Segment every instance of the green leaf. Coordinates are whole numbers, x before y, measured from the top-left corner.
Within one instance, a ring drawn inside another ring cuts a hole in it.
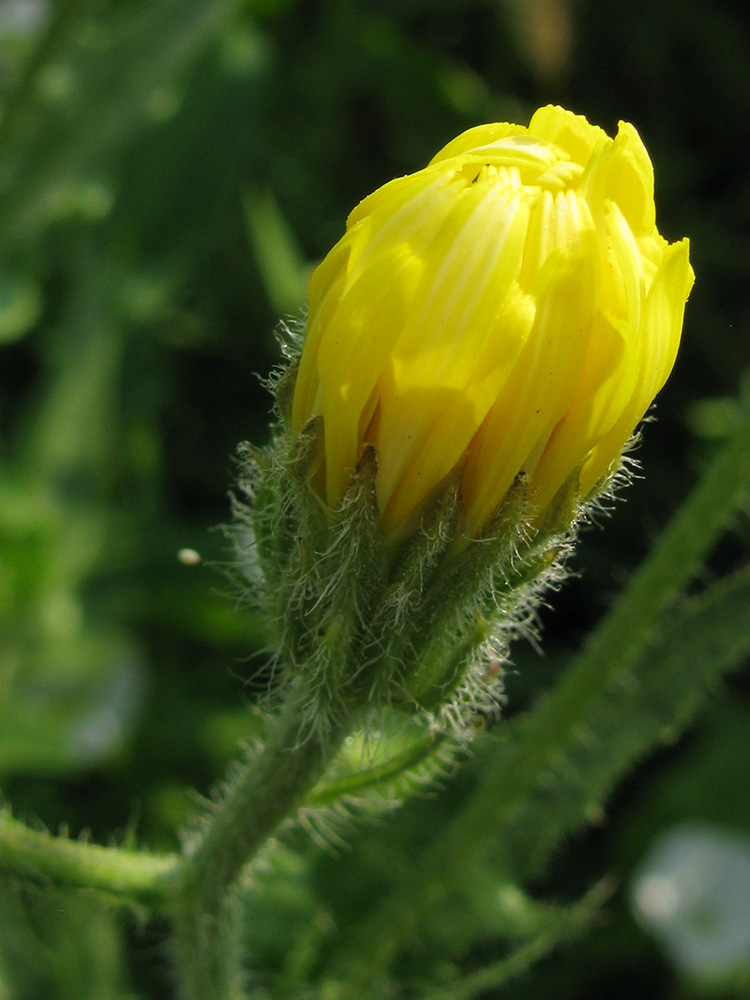
[[[269,300],[274,312],[280,315],[299,313],[305,301],[311,270],[311,266],[304,256],[292,231],[270,191],[253,191],[247,193],[244,200],[244,211],[247,230],[260,270]]]
[[[576,728],[567,732],[547,756],[547,766],[540,768],[524,802],[507,802],[500,831],[501,851],[514,872],[538,870],[566,833],[584,825],[592,814],[600,813],[604,801],[618,780],[655,745],[675,740],[725,673],[740,666],[750,651],[750,566],[735,575],[719,581],[701,595],[686,602],[663,631],[634,664],[614,673],[609,683],[594,697]],[[511,725],[508,744],[500,753],[499,768],[508,774],[527,744],[531,729],[526,717]]]

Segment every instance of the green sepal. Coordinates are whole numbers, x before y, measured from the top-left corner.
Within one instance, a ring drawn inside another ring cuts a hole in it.
[[[389,703],[403,696],[403,665],[413,659],[413,631],[422,619],[422,608],[426,586],[440,573],[445,556],[451,545],[462,516],[459,477],[454,477],[426,506],[411,536],[390,559],[387,569],[387,585],[383,590],[355,654],[366,667],[366,676],[362,680],[369,685],[367,696],[371,701]]]
[[[296,512],[297,534],[302,537],[313,553],[318,554],[324,553],[330,541],[330,511],[312,487],[310,481],[322,462],[324,453],[324,429],[322,416],[310,419],[297,437],[292,440],[282,473],[282,489],[286,485]]]
[[[380,513],[376,494],[377,460],[375,448],[369,444],[364,449],[355,468],[348,488],[343,498],[333,511],[332,531],[347,544],[348,572],[352,577],[352,591],[361,591],[362,614],[369,615],[386,582],[388,571],[388,558],[380,520]]]
[[[273,393],[277,410],[285,426],[289,430],[291,423],[292,406],[299,365],[295,364],[282,368],[270,387]]]
[[[451,702],[462,718],[474,703],[492,705],[492,684],[478,686],[484,661],[502,661],[508,644],[546,583],[552,581],[569,549],[571,520],[579,514],[578,479],[573,476],[559,492],[540,526],[533,527],[534,509],[524,476],[517,477],[497,514],[479,538],[469,537],[462,503],[460,473],[453,474],[414,518],[400,543],[383,539],[376,489],[377,457],[372,445],[364,448],[342,499],[331,509],[319,494],[324,455],[324,428],[322,418],[312,418],[297,436],[280,435],[269,452],[254,456],[255,523],[259,556],[267,588],[266,604],[277,624],[279,640],[276,662],[286,664],[289,676],[305,674],[325,716],[336,703],[358,704],[368,710],[386,705],[435,713]]]
[[[522,561],[526,539],[527,493],[525,480],[518,476],[499,512],[479,539],[454,541],[455,552],[446,553],[441,569],[425,592],[418,621],[412,623],[411,646],[413,653],[404,678],[404,686],[409,698],[418,700],[420,704],[431,704],[443,699],[446,689],[456,690],[455,665],[457,650],[475,651],[482,642],[477,642],[475,625],[477,613],[492,599],[497,588],[512,572],[513,566]]]
[[[280,625],[280,661],[291,665],[294,672],[304,671],[315,680],[310,686],[327,706],[350,699],[361,672],[361,661],[352,654],[352,646],[366,630],[385,586],[388,565],[375,488],[377,464],[374,448],[365,448],[353,472],[347,491],[333,510],[323,503],[307,479],[315,465],[322,425],[312,420],[289,448],[286,463],[281,458],[279,474],[294,500],[296,543],[293,554],[284,568],[276,606]]]
[[[359,676],[363,663],[351,655],[351,647],[367,629],[385,586],[387,577],[387,554],[380,524],[380,517],[375,488],[377,469],[375,449],[369,446],[364,449],[355,468],[347,491],[330,515],[331,544],[322,561],[325,575],[321,581],[330,611],[341,617],[341,631],[336,650],[351,668],[337,679],[342,691],[349,688]]]
[[[241,466],[241,473],[238,479],[237,492],[232,495],[232,505],[235,523],[240,529],[233,533],[243,579],[254,587],[254,596],[273,617],[273,602],[268,599],[276,593],[293,544],[294,532],[293,524],[285,510],[284,496],[274,475],[272,454],[247,443],[238,446],[238,460]]]
[[[298,435],[293,439],[289,449],[289,472],[293,479],[301,481],[308,481],[322,460],[324,452],[323,425],[322,415],[309,419]]]
[[[582,510],[582,505],[580,485],[580,467],[574,471],[557,491],[544,514],[537,529],[540,535],[555,535],[569,531],[572,524],[576,522]]]
[[[528,543],[526,526],[528,517],[527,485],[524,476],[518,476],[512,485],[498,513],[479,537],[473,540],[466,535],[454,540],[453,550],[444,571],[429,590],[427,596],[426,611],[432,617],[441,617],[449,606],[464,605],[488,586],[493,585],[498,577],[502,580],[508,573],[508,568]]]
[[[461,498],[461,476],[457,471],[447,482],[425,505],[411,526],[412,530],[407,541],[400,546],[391,561],[391,574],[392,586],[408,590],[418,589],[422,590],[429,585],[440,565],[442,558],[454,541],[463,517],[463,510]]]
[[[242,455],[245,459],[240,486],[242,491],[250,500],[249,506],[236,499],[234,506],[235,519],[243,526],[250,527],[254,542],[254,553],[244,544],[239,544],[246,578],[256,587],[255,597],[279,635],[279,647],[291,653],[294,660],[305,657],[304,627],[293,610],[303,608],[304,582],[311,566],[328,543],[329,511],[309,486],[308,479],[320,460],[323,448],[323,428],[321,420],[312,420],[291,442],[283,433],[274,439],[268,449],[243,448]]]
[[[447,642],[443,645],[437,644],[423,656],[420,662],[420,668],[408,683],[408,695],[414,705],[425,711],[434,712],[447,703],[455,695],[466,679],[468,670],[477,654],[490,637],[490,630],[487,622],[478,612],[475,616],[474,626],[465,636],[451,646]]]

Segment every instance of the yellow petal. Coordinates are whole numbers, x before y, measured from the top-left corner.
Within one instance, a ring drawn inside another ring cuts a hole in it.
[[[565,223],[579,217],[570,205],[577,203],[571,191],[567,197],[558,195],[555,231],[559,237],[558,249],[551,253],[537,274],[532,296],[537,302],[535,322],[509,378],[506,391],[500,394],[469,448],[463,480],[464,504],[471,529],[476,531],[492,517],[516,476],[525,469],[525,464],[544,444],[571,404],[587,354],[592,327],[593,299],[591,291],[595,286],[595,257],[592,228],[583,227],[579,230],[577,254],[573,252],[572,235]]]
[[[475,127],[467,130],[443,147],[430,161],[430,165],[437,163],[444,160],[470,153],[476,150],[491,147],[496,143],[511,136],[518,135],[526,135],[528,130],[522,126],[504,123],[494,123]]]
[[[405,520],[461,460],[488,411],[510,380],[519,356],[532,330],[536,311],[535,301],[516,285],[510,291],[490,330],[484,349],[476,359],[475,367],[462,391],[443,395],[432,389],[431,403],[436,413],[436,419],[418,452],[395,485],[387,503],[382,506],[384,530],[389,531]],[[386,446],[387,436],[382,432],[379,438],[381,451]],[[421,399],[415,395],[413,402],[416,409],[420,406]]]
[[[326,498],[332,505],[342,496],[360,451],[363,414],[369,419],[370,397],[401,330],[402,319],[411,305],[422,276],[424,251],[454,203],[449,191],[452,174],[435,175],[412,186],[412,196],[398,197],[393,205],[387,202],[375,206],[376,211],[361,216],[339,244],[344,247],[331,263],[326,259],[313,277],[311,307],[308,319],[309,353],[306,346],[300,366],[301,385],[295,392],[295,426],[321,412],[326,423],[325,442],[327,479]]]
[[[689,241],[684,239],[667,248],[646,300],[642,328],[639,335],[635,364],[638,375],[635,391],[616,424],[593,449],[581,472],[581,488],[584,495],[590,491],[618,458],[623,447],[671,372],[678,351],[686,301],[694,280],[694,275],[689,262]]]
[[[598,146],[611,142],[603,129],[590,124],[585,117],[577,115],[558,106],[548,105],[534,112],[529,125],[529,135],[553,144],[568,155],[578,164],[585,166]]]
[[[485,374],[485,393],[466,393],[466,387],[493,332],[496,320],[519,269],[523,249],[528,211],[517,190],[488,184],[467,190],[427,251],[424,286],[420,288],[381,380],[379,420],[379,495],[384,508],[396,487],[416,506],[450,470],[473,434],[494,398],[487,390],[486,382],[518,347],[510,340],[498,351],[494,366]],[[447,409],[455,399],[464,417],[463,424],[441,433]],[[426,441],[437,432],[438,449],[430,449]]]
[[[335,504],[345,491],[361,447],[360,419],[399,334],[401,316],[409,307],[422,277],[423,260],[411,245],[400,244],[381,254],[343,294],[322,336],[318,353],[318,365],[320,384],[320,411],[324,415],[328,503]]]
[[[653,166],[639,134],[631,124],[620,122],[618,134],[614,142],[606,188],[606,196],[617,204],[635,236],[646,235],[652,233],[655,223],[654,184]]]
[[[298,433],[309,418],[319,412],[315,399],[319,394],[318,353],[322,336],[328,325],[333,311],[338,307],[345,284],[348,259],[351,248],[352,237],[351,233],[341,239],[312,274],[308,291],[308,319],[306,327],[305,342],[297,374],[292,412],[292,425],[294,432]]]
[[[594,321],[587,355],[572,404],[554,429],[533,472],[534,500],[540,511],[545,510],[557,491],[582,463],[592,448],[613,426],[633,393],[637,372],[633,363],[626,363],[626,353],[634,350],[621,331],[607,322],[602,316]]]

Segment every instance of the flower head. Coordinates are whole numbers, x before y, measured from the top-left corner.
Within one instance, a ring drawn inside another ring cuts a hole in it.
[[[311,417],[324,417],[324,455],[313,482],[331,507],[342,498],[364,445],[373,445],[378,456],[377,497],[385,537],[395,536],[449,476],[460,474],[463,504],[470,533],[477,536],[495,514],[517,476],[525,475],[530,502],[540,514],[570,477],[577,474],[582,500],[619,461],[622,449],[671,371],[679,344],[685,303],[693,281],[686,239],[669,245],[656,229],[652,164],[634,126],[622,122],[614,139],[582,117],[550,105],[536,112],[529,125],[491,124],[470,129],[445,146],[424,169],[389,182],[361,202],[350,215],[346,233],[315,271],[310,284],[307,330],[292,405],[292,429],[299,432]]]

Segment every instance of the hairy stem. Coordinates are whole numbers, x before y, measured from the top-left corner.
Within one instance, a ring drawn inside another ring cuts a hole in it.
[[[155,856],[140,852],[99,846],[71,840],[31,829],[3,811],[0,815],[0,869],[28,880],[65,887],[92,889],[117,897],[121,902],[145,904],[156,909],[165,903],[174,887],[182,860],[176,855]]]
[[[176,963],[182,1000],[233,1000],[242,996],[238,935],[234,891],[244,868],[285,820],[292,817],[337,750],[347,730],[331,720],[326,728],[320,719],[310,720],[308,700],[297,695],[285,707],[267,744],[244,765],[207,821],[196,844],[187,856],[175,914],[176,934]]]

